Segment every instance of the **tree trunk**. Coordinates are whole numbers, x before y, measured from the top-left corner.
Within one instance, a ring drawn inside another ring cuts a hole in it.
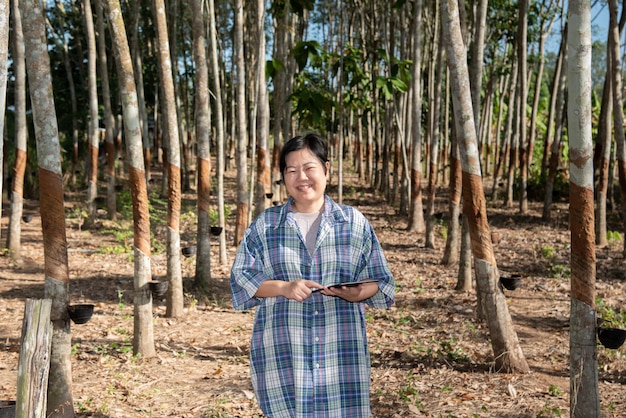
[[[520,195],[519,200],[520,205],[519,208],[520,214],[526,214],[528,210],[527,185],[528,177],[528,169],[529,159],[533,157],[528,155],[529,145],[527,142],[527,116],[526,108],[528,96],[527,42],[528,26],[528,0],[520,0],[518,4],[518,15],[517,50],[519,86],[519,115],[517,123],[519,124],[519,158],[520,176],[519,191]]]
[[[72,108],[72,161],[70,177],[72,186],[74,186],[76,182],[76,175],[78,172],[79,157],[78,152],[79,143],[78,112],[78,107],[76,95],[76,90],[72,68],[72,65],[70,61],[67,37],[57,35],[56,40],[62,49],[63,58],[65,71],[68,82],[70,97]],[[63,1],[56,0],[56,6],[59,10],[60,25],[60,29],[63,33],[66,31],[65,24],[65,11]]]
[[[236,108],[237,139],[236,144],[237,190],[237,205],[235,239],[235,246],[240,242],[247,227],[248,210],[247,195],[247,144],[246,103],[245,94],[246,84],[243,41],[243,29],[244,21],[243,0],[236,0],[235,5],[235,37],[236,77],[236,89],[237,93]]]
[[[67,308],[69,301],[69,275],[65,221],[61,152],[54,100],[52,94],[52,82],[47,44],[41,34],[45,33],[44,14],[39,1],[25,0],[19,4],[24,29],[25,55],[37,145],[40,189],[40,208],[44,249],[45,297],[52,300],[51,319],[53,326],[52,346],[48,392],[47,417],[74,417],[70,355],[71,345],[70,320],[67,313]]]
[[[11,13],[13,20],[13,38],[14,38],[12,55],[14,70],[14,96],[15,134],[16,152],[11,197],[11,206],[7,240],[7,247],[12,258],[18,262],[21,260],[21,220],[23,211],[24,177],[27,161],[27,144],[28,132],[26,120],[26,74],[24,56],[24,43],[22,25],[19,9],[19,0],[15,0],[12,5]],[[6,87],[6,71],[0,75],[0,115],[4,115],[6,95],[4,91]],[[0,117],[0,137],[3,137],[4,129],[4,117]],[[3,49],[0,53],[0,62],[7,62],[6,55]],[[0,13],[0,19],[10,16],[7,10],[7,13]],[[4,39],[5,29],[1,24],[2,30],[0,39]],[[6,22],[6,34],[8,42],[8,22]],[[0,160],[4,153],[0,151]],[[0,180],[1,188],[4,181]],[[0,143],[0,150],[4,147]],[[0,171],[0,179],[3,177]],[[0,201],[0,211],[2,206]],[[5,6],[3,1],[1,5]]]
[[[117,213],[117,208],[115,184],[116,184],[115,169],[114,131],[115,127],[115,119],[113,115],[111,104],[111,95],[109,81],[108,61],[106,47],[105,27],[101,0],[95,0],[98,34],[98,56],[101,79],[102,91],[102,99],[104,112],[105,134],[104,132],[105,144],[105,150],[107,166],[106,170],[107,186],[107,203],[108,219],[112,220],[116,219]]]
[[[133,352],[147,358],[156,355],[154,343],[152,307],[152,298],[148,283],[152,279],[151,266],[151,250],[149,205],[143,157],[139,115],[135,82],[133,74],[133,65],[122,15],[119,0],[107,0],[108,18],[116,63],[123,109],[124,124],[133,210],[134,244],[134,323]]]
[[[414,49],[412,81],[412,98],[413,102],[411,108],[413,113],[411,119],[412,126],[411,135],[411,181],[409,221],[407,228],[408,231],[419,233],[424,232],[425,227],[422,198],[421,185],[422,174],[421,170],[422,160],[422,130],[421,126],[422,114],[421,61],[422,63],[422,37],[420,36],[422,8],[422,1],[416,1],[414,15],[412,25],[412,30],[413,40],[415,45]]]
[[[455,124],[459,142],[463,174],[463,213],[468,217],[475,266],[477,287],[487,318],[497,371],[504,372],[528,372],[529,368],[523,354],[516,334],[514,330],[506,299],[498,286],[498,273],[489,231],[479,159],[469,83],[465,45],[462,39],[459,18],[458,4],[453,1],[443,3],[444,22],[443,26],[446,42],[447,59],[450,70]]]
[[[88,57],[87,61],[88,67],[89,114],[88,141],[88,156],[87,160],[89,165],[87,172],[88,176],[87,198],[88,216],[86,220],[86,227],[92,227],[95,225],[96,215],[96,204],[95,200],[97,195],[98,165],[99,131],[98,102],[96,63],[97,52],[92,10],[90,0],[83,0],[86,34],[88,46]]]
[[[605,75],[600,112],[598,122],[597,139],[594,154],[594,166],[597,171],[597,188],[596,192],[595,229],[596,227],[595,243],[597,248],[605,247],[608,243],[607,236],[607,224],[606,220],[607,208],[607,195],[609,179],[609,163],[611,155],[612,129],[612,87],[611,89],[612,79],[611,69],[612,63],[612,49],[610,46],[607,50],[606,58],[607,69]],[[609,40],[607,46],[611,43],[612,35],[609,30]]]
[[[488,0],[480,0],[476,8],[476,12],[474,24],[475,32],[471,46],[472,50],[469,70],[470,78],[470,86],[472,94],[472,104],[474,112],[474,118],[477,132],[481,131],[480,111],[482,86],[482,74],[484,51],[484,45],[488,4]],[[482,143],[479,142],[479,154],[481,153],[482,147]]]
[[[473,289],[472,276],[472,263],[471,240],[468,221],[466,216],[463,214],[461,225],[461,252],[459,258],[457,277],[457,282],[455,286],[455,290],[462,291],[470,291]],[[479,309],[479,316],[483,321],[485,318],[483,314]],[[480,308],[482,306],[480,299],[477,304]]]
[[[442,262],[445,266],[451,266],[459,263],[459,244],[461,239],[459,217],[461,211],[460,208],[462,181],[461,182],[462,174],[461,163],[458,152],[458,146],[455,133],[451,132],[450,138],[451,138],[450,168],[449,197],[449,214],[448,235],[446,241],[446,245]]]
[[[138,29],[142,2],[130,2],[130,13],[132,21],[131,26],[132,30],[130,38],[130,49],[133,60],[133,64],[137,94],[139,109],[141,120],[141,127],[144,152],[144,163],[146,179],[149,185],[151,179],[151,166],[152,160],[151,156],[152,144],[152,138],[150,133],[148,116],[146,108],[143,77],[142,50],[139,44],[139,33]],[[156,124],[157,120],[156,115],[154,121],[153,136],[156,141],[156,136],[157,128]]]
[[[211,67],[213,75],[213,86],[216,99],[215,103],[217,147],[217,183],[218,181],[217,192],[219,226],[225,227],[224,188],[225,155],[224,150],[225,142],[224,138],[225,134],[223,109],[222,102],[222,92],[219,74],[219,64],[218,60],[215,7],[214,0],[208,0],[209,14],[209,37],[211,41],[210,46],[210,55]],[[222,233],[219,237],[219,256],[220,264],[225,265],[227,261],[226,244],[225,233]]]
[[[558,104],[558,100],[562,87],[561,79],[563,71],[563,67],[566,57],[567,22],[562,32],[561,41],[553,75],[548,116],[548,123],[546,129],[546,137],[544,141],[544,146],[541,169],[541,178],[545,178],[548,168],[552,143],[556,135],[554,131],[559,129],[555,122],[556,117],[560,111]]]
[[[181,316],[183,312],[184,304],[181,267],[180,238],[181,183],[180,142],[175,93],[169,44],[164,0],[154,0],[158,45],[158,52],[160,79],[163,93],[162,106],[167,137],[167,163],[166,167],[168,175],[168,205],[167,254],[167,272],[169,283],[167,293],[166,316],[174,318]]]
[[[257,71],[258,79],[257,87],[258,91],[257,99],[258,119],[257,178],[254,216],[255,218],[267,208],[271,202],[273,196],[271,186],[271,168],[270,153],[268,148],[269,138],[269,133],[270,111],[267,92],[267,84],[265,76],[266,54],[265,28],[264,23],[266,15],[265,12],[265,0],[257,0],[257,13],[258,67]]]
[[[571,241],[571,303],[570,326],[570,417],[591,418],[601,416],[599,399],[595,301],[595,273],[596,269],[594,225],[593,158],[592,132],[591,27],[591,13],[590,0],[571,0],[568,6],[568,21],[571,27],[568,33],[568,101],[567,109],[570,169],[570,219]],[[623,122],[621,96],[621,80],[620,71],[613,71],[614,110],[616,133],[620,130],[623,141]],[[613,69],[619,69],[619,33],[617,27],[617,0],[609,0],[613,53]]]
[[[553,200],[553,194],[554,184],[559,164],[562,147],[562,135],[564,110],[566,75],[566,70],[562,64],[559,69],[559,74],[554,79],[558,83],[553,90],[553,94],[557,94],[554,107],[555,120],[554,124],[555,130],[554,136],[550,148],[550,155],[546,182],[544,202],[542,217],[543,221],[551,219],[551,211]],[[567,56],[567,47],[565,43],[560,54],[563,58],[564,63]]]
[[[429,153],[430,157],[428,181],[427,216],[426,226],[425,245],[428,248],[435,248],[434,229],[435,220],[433,215],[435,211],[436,190],[438,181],[439,148],[440,134],[440,114],[443,71],[445,71],[445,64],[443,51],[444,47],[443,41],[441,35],[441,25],[435,23],[436,33],[435,39],[436,47],[437,64],[435,69],[436,73],[432,88],[434,91],[431,111],[429,113],[431,116],[429,122],[431,134],[430,135],[430,146]],[[436,23],[441,21],[439,13],[437,13]]]
[[[205,14],[202,0],[191,0],[192,11],[193,49],[194,62],[196,67],[195,94],[195,124],[197,147],[197,215],[198,219],[196,241],[197,248],[195,278],[195,283],[202,291],[207,292],[211,280],[210,261],[210,210],[211,166],[210,139],[211,119],[209,97],[209,82],[207,60],[206,55],[204,18]]]

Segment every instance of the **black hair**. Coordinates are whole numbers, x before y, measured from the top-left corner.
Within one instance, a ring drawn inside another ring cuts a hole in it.
[[[290,139],[282,148],[279,161],[281,174],[283,176],[286,168],[286,157],[289,153],[303,149],[309,149],[319,160],[326,169],[325,163],[328,162],[328,155],[326,139],[319,134],[311,133],[304,136],[297,136]]]

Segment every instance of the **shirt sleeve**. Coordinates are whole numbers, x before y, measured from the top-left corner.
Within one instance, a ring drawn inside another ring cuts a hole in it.
[[[363,267],[360,272],[358,280],[369,279],[378,279],[379,291],[374,295],[363,302],[369,306],[379,308],[388,308],[394,303],[395,293],[395,280],[390,270],[379,241],[371,224],[366,220],[364,237],[366,237],[363,248],[362,259]]]
[[[232,294],[233,308],[237,310],[244,310],[249,309],[261,304],[262,299],[254,296],[260,286],[267,278],[264,273],[262,255],[262,247],[253,224],[246,232],[239,246],[231,269],[230,280],[231,290]]]

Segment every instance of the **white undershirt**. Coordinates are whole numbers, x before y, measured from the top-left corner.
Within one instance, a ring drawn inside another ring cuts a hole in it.
[[[321,211],[317,212],[309,213],[294,212],[294,217],[297,223],[304,238],[306,246],[310,254],[314,254],[313,253],[315,246],[317,234],[321,221],[321,216],[322,212]]]

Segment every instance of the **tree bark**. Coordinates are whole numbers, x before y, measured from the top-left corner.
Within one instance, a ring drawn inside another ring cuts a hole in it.
[[[410,184],[411,186],[409,220],[407,230],[411,232],[421,233],[425,231],[425,226],[422,196],[422,188],[421,184],[422,176],[422,106],[421,70],[422,58],[422,37],[420,36],[422,7],[422,1],[416,1],[412,25],[412,34],[415,45],[414,49],[412,79],[412,103],[411,108],[413,113],[411,119],[412,126],[411,133],[411,168],[410,175],[411,179]],[[399,173],[393,173],[397,176]]]
[[[134,244],[134,325],[133,348],[134,354],[139,354],[143,357],[153,357],[156,353],[154,343],[152,308],[152,298],[148,283],[152,279],[151,266],[151,250],[149,205],[144,165],[139,113],[132,61],[120,5],[118,0],[107,0],[107,13],[117,67],[122,102],[125,134],[133,210]]]
[[[528,169],[529,159],[533,157],[528,155],[529,145],[527,142],[528,133],[527,128],[527,115],[526,108],[528,97],[527,41],[528,31],[528,0],[520,0],[518,4],[518,15],[517,50],[519,86],[519,115],[517,123],[519,124],[519,157],[520,177],[519,190],[520,196],[519,205],[519,210],[520,214],[526,214],[528,210],[527,185],[528,177]]]
[[[570,219],[571,241],[571,304],[570,327],[570,416],[577,418],[601,417],[598,383],[598,370],[596,337],[595,282],[596,260],[595,255],[593,174],[591,53],[592,49],[590,0],[571,0],[568,6],[568,21],[571,26],[568,32],[568,101],[567,109],[570,169]],[[623,141],[623,119],[621,107],[621,82],[620,71],[613,71],[614,111],[616,132],[621,131]],[[619,69],[619,43],[617,25],[617,0],[610,0],[609,5],[611,11],[610,24],[613,35],[613,68]]]
[[[40,188],[40,208],[44,249],[45,298],[52,300],[51,318],[53,330],[48,391],[47,417],[74,417],[70,355],[71,349],[70,321],[67,311],[69,300],[69,275],[65,221],[61,152],[54,100],[52,93],[52,81],[47,43],[44,37],[45,31],[44,15],[41,4],[34,0],[23,0],[19,5],[24,29],[25,55],[37,145]]]
[[[434,42],[436,42],[436,63],[434,81],[432,87],[434,91],[429,123],[431,132],[430,137],[430,146],[429,153],[430,157],[427,194],[427,210],[425,244],[426,248],[435,248],[434,230],[435,222],[434,216],[435,209],[436,191],[438,180],[439,148],[440,136],[440,116],[442,84],[443,73],[446,69],[443,52],[444,48],[443,40],[441,36],[441,24],[435,25],[436,34]],[[436,20],[437,24],[441,21],[440,13],[436,12]]]
[[[206,36],[204,24],[204,9],[202,0],[191,0],[192,13],[193,47],[194,62],[196,67],[195,94],[195,124],[197,147],[197,215],[198,219],[196,241],[197,248],[195,278],[195,283],[202,291],[207,292],[211,280],[210,261],[210,218],[211,176],[210,132],[211,126],[211,119],[209,99],[209,81],[205,42]]]
[[[97,195],[98,165],[99,131],[97,80],[97,75],[96,71],[97,65],[96,59],[97,55],[96,43],[92,9],[90,0],[83,0],[83,9],[88,47],[88,57],[87,61],[88,67],[89,116],[88,135],[88,177],[87,197],[88,217],[86,220],[86,226],[91,227],[95,226],[96,214],[96,204],[95,199]]]
[[[550,220],[553,200],[553,190],[562,150],[562,136],[564,113],[565,92],[566,78],[566,71],[564,65],[557,65],[558,75],[554,75],[556,84],[553,89],[553,95],[556,94],[554,109],[554,124],[555,130],[554,137],[550,146],[550,156],[547,171],[548,172],[546,182],[544,204],[542,215],[542,220]],[[568,56],[567,43],[564,43],[559,55],[564,64]],[[566,39],[568,35],[564,35]],[[564,34],[567,34],[567,29]]]
[[[225,159],[225,140],[224,138],[225,134],[221,83],[220,83],[218,55],[215,8],[214,0],[208,0],[209,14],[210,59],[213,76],[213,85],[215,97],[215,103],[217,147],[216,157],[217,163],[217,194],[219,226],[225,227],[224,185]],[[219,258],[220,264],[225,265],[227,260],[225,232],[219,236]]]
[[[162,106],[167,137],[167,163],[166,167],[168,175],[168,208],[167,215],[168,219],[167,240],[167,272],[169,284],[167,292],[166,316],[174,318],[181,316],[183,312],[184,304],[181,267],[180,238],[181,183],[180,141],[176,102],[168,33],[164,0],[154,0],[158,45],[159,71],[163,94]]]
[[[21,221],[23,210],[24,178],[27,162],[27,144],[28,132],[26,120],[26,74],[24,52],[24,42],[21,18],[19,10],[19,0],[15,0],[12,4],[11,13],[13,21],[13,51],[12,55],[14,70],[14,96],[15,134],[16,152],[11,195],[11,206],[7,240],[7,247],[12,258],[18,263],[21,259]],[[6,95],[3,90],[6,89],[6,73],[0,77],[0,115],[4,115]],[[3,50],[0,54],[0,62],[7,62],[6,54]],[[0,121],[0,138],[4,132],[4,117]],[[0,18],[9,16],[8,10],[7,13],[0,13]],[[6,22],[6,34],[8,42],[8,22]],[[0,39],[4,39],[4,26],[2,31]],[[1,160],[4,153],[0,151]],[[0,187],[2,187],[3,181],[0,181]],[[0,143],[0,150],[4,147]],[[3,174],[0,173],[0,180]],[[4,7],[4,2],[0,3]],[[0,204],[1,211],[2,203]]]
[[[237,205],[235,239],[235,245],[239,244],[247,227],[248,210],[247,195],[247,144],[246,103],[245,92],[246,86],[245,67],[243,37],[244,32],[243,29],[244,21],[243,0],[236,0],[235,5],[235,36],[236,78],[236,90],[237,94],[236,105],[236,116],[235,120],[237,125],[236,155],[237,179]]]
[[[105,129],[104,138],[106,159],[107,199],[107,207],[108,219],[113,220],[117,218],[117,208],[115,184],[116,183],[115,168],[115,156],[114,137],[115,121],[111,105],[111,94],[109,82],[108,60],[107,56],[106,45],[105,27],[101,0],[95,0],[98,36],[98,59],[101,78],[102,92],[102,98]]]
[[[461,34],[458,5],[455,1],[443,2],[444,21],[443,26],[452,89],[453,105],[463,173],[463,213],[468,217],[476,273],[477,291],[481,294],[478,298],[487,315],[486,319],[488,323],[496,367],[500,372],[528,372],[529,368],[523,354],[516,334],[514,330],[506,299],[498,286],[498,273],[490,235],[477,146],[476,131],[474,123],[465,46]]]
[[[268,207],[273,196],[271,193],[271,168],[270,153],[268,148],[269,140],[269,133],[270,111],[267,92],[267,84],[265,75],[266,57],[265,59],[266,52],[265,29],[264,23],[266,15],[265,12],[265,0],[257,0],[257,15],[258,67],[257,71],[258,79],[257,87],[258,91],[257,98],[258,120],[257,177],[255,204],[255,218]]]

